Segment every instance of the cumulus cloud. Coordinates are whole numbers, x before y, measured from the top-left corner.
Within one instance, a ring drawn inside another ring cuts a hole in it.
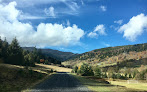
[[[100,8],[102,11],[106,11],[107,9],[107,7],[102,5],[101,4]]]
[[[135,41],[137,37],[141,35],[147,28],[147,16],[141,13],[142,14],[136,15],[138,16],[133,16],[127,24],[125,24],[119,28],[118,32],[123,33],[124,33],[123,37],[124,37],[130,41]]]
[[[89,33],[87,36],[93,38],[97,38],[99,34],[100,35],[107,35],[105,31],[105,26],[103,24],[99,24],[101,25],[97,25],[94,30],[94,31]]]
[[[123,22],[123,20],[117,20],[119,21],[114,21],[114,23],[121,25]]]
[[[51,17],[55,17],[54,7],[50,6],[52,7],[47,8],[49,9],[45,8],[44,11],[46,15]]]
[[[43,23],[41,23],[38,25],[36,30],[34,30],[34,27],[29,23],[23,23],[18,20],[18,16],[20,15],[20,11],[15,8],[15,7],[17,4],[16,2],[12,2],[7,5],[1,5],[0,3],[0,35],[2,38],[6,37],[9,43],[11,42],[14,37],[17,37],[18,41],[19,41],[21,46],[36,46],[40,47],[51,46],[66,46],[76,44],[80,41],[80,38],[84,35],[84,31],[81,29],[77,27],[77,25],[70,26],[66,27],[61,24]]]

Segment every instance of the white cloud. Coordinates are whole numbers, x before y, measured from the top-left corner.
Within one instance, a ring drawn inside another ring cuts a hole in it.
[[[75,2],[64,2],[71,10],[76,11],[78,11],[76,10],[80,8],[79,7],[77,3]]]
[[[9,43],[11,42],[14,37],[17,37],[18,41],[19,41],[21,46],[36,46],[40,47],[51,46],[62,46],[73,45],[79,43],[79,42],[81,38],[84,34],[84,31],[81,29],[77,27],[77,25],[70,26],[66,27],[61,24],[43,23],[42,23],[37,26],[37,30],[34,30],[33,26],[29,23],[23,23],[18,20],[18,16],[20,15],[20,11],[15,8],[16,4],[16,2],[12,2],[7,5],[1,5],[0,3],[0,35],[2,38],[6,37]]]
[[[106,35],[105,30],[105,26],[102,24],[98,25],[95,27],[94,33],[95,32],[97,32],[101,35]]]
[[[116,23],[120,25],[123,23],[123,20],[117,20],[119,21],[114,21],[114,23]]]
[[[50,6],[52,7],[47,8],[49,9],[45,8],[44,11],[47,16],[54,17],[56,16],[54,11],[54,7]]]
[[[84,4],[83,0],[81,0],[81,4],[84,5]]]
[[[36,1],[32,0],[14,0],[15,1],[18,5],[18,7],[28,7],[42,4],[53,4],[69,1],[67,0],[34,0]],[[13,0],[6,0],[2,0],[3,3],[9,3],[13,1]]]
[[[98,34],[94,32],[90,32],[87,36],[91,38],[97,38],[98,36]]]
[[[33,16],[29,14],[27,14],[21,13],[21,15],[17,18],[20,20],[27,20],[25,19],[30,20],[41,19],[45,19],[49,17],[47,17],[35,16]]]
[[[102,43],[107,47],[110,47],[111,45],[106,43]]]
[[[107,7],[102,5],[101,4],[100,8],[102,11],[106,11],[107,9]]]
[[[127,24],[125,24],[119,28],[118,32],[122,32],[121,33],[123,32],[125,34],[122,36],[129,40],[131,41],[135,41],[137,37],[141,35],[147,28],[147,16],[145,16],[145,15],[141,13],[142,14],[136,15],[138,16],[133,16]]]
[[[68,19],[67,22],[67,26],[70,26],[70,23]]]
[[[89,33],[87,36],[93,38],[97,38],[99,34],[100,35],[107,35],[105,31],[105,26],[103,24],[99,24],[101,25],[97,25],[94,30],[94,31]]]

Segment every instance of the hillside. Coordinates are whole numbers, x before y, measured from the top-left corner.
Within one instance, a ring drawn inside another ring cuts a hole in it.
[[[52,57],[53,58],[59,61],[64,61],[73,57],[77,55],[78,54],[76,54],[69,52],[64,52],[56,50],[48,49],[37,49],[40,50],[43,55]],[[33,51],[35,48],[36,47],[22,47],[24,50]]]
[[[66,65],[70,65],[72,66],[76,65],[80,65],[84,62],[89,64],[92,65],[99,65],[103,67],[104,66],[116,65],[118,62],[122,62],[124,61],[133,59],[134,60],[139,60],[145,58],[147,58],[147,43],[142,44],[128,45],[124,46],[110,47],[106,48],[98,49],[88,52],[78,55],[75,57],[62,63],[62,64]]]

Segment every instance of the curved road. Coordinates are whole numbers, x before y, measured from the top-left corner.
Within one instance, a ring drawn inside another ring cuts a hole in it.
[[[84,86],[75,78],[71,75],[63,72],[59,72],[55,74],[54,74],[49,78],[47,79],[43,82],[35,86],[34,89],[31,90],[31,92],[91,92],[88,88]]]

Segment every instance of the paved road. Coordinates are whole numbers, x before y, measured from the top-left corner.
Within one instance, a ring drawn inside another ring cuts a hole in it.
[[[88,88],[84,86],[75,78],[71,75],[63,72],[59,72],[59,73],[52,75],[51,78],[50,78],[39,84],[34,87],[35,88],[30,91],[32,92],[41,92],[39,91],[44,92],[91,92]]]

